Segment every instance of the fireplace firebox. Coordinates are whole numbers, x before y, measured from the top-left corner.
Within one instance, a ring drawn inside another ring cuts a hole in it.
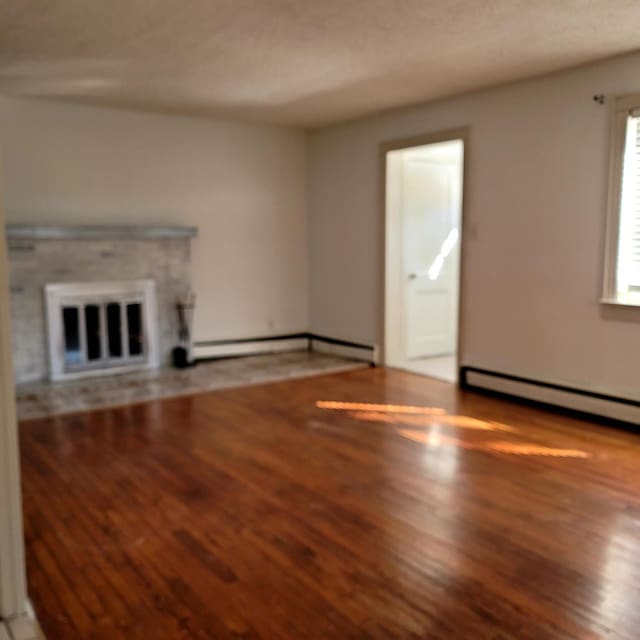
[[[134,280],[132,281],[71,283],[53,283],[45,286],[50,365],[50,376],[53,381],[92,375],[127,371],[136,368],[152,368],[158,365],[156,290],[154,280]]]

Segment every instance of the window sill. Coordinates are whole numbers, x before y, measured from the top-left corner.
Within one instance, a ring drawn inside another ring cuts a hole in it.
[[[609,297],[600,299],[600,303],[606,305],[624,307],[633,307],[640,308],[640,295],[625,295],[627,296]]]

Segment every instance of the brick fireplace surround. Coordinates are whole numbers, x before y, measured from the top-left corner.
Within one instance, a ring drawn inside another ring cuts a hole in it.
[[[177,297],[190,289],[190,243],[198,231],[192,227],[60,226],[8,225],[7,232],[10,272],[14,366],[16,382],[25,382],[49,378],[49,371],[44,290],[45,284],[71,282],[95,282],[152,279],[156,282],[157,292],[159,349],[161,363],[167,363],[177,339],[177,320],[174,305]]]

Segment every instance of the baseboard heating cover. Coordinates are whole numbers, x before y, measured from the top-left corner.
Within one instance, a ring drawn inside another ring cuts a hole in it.
[[[332,354],[377,364],[378,356],[378,351],[375,345],[364,344],[306,332],[291,334],[232,339],[195,342],[193,352],[196,360],[280,352],[300,350],[314,351]]]
[[[581,414],[622,422],[635,426],[640,426],[640,400],[620,397],[578,388],[535,380],[519,376],[502,373],[469,366],[462,366],[460,370],[460,384],[462,388],[485,390],[538,403],[557,407]]]

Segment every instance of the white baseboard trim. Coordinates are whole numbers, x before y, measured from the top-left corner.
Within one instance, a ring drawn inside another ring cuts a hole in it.
[[[308,339],[305,337],[297,337],[293,338],[273,339],[259,339],[248,341],[243,340],[235,342],[231,341],[227,342],[195,343],[193,349],[194,358],[198,360],[227,357],[273,353],[304,350],[308,350]]]
[[[633,424],[640,425],[640,401],[622,398],[618,398],[604,394],[547,383],[504,374],[476,369],[472,367],[462,367],[462,386],[466,388],[474,388],[483,389],[536,402],[542,403],[581,413]]]
[[[9,619],[4,622],[6,629],[6,640],[46,640],[32,610],[26,613]],[[0,625],[0,640],[5,640],[2,634],[2,629]]]

